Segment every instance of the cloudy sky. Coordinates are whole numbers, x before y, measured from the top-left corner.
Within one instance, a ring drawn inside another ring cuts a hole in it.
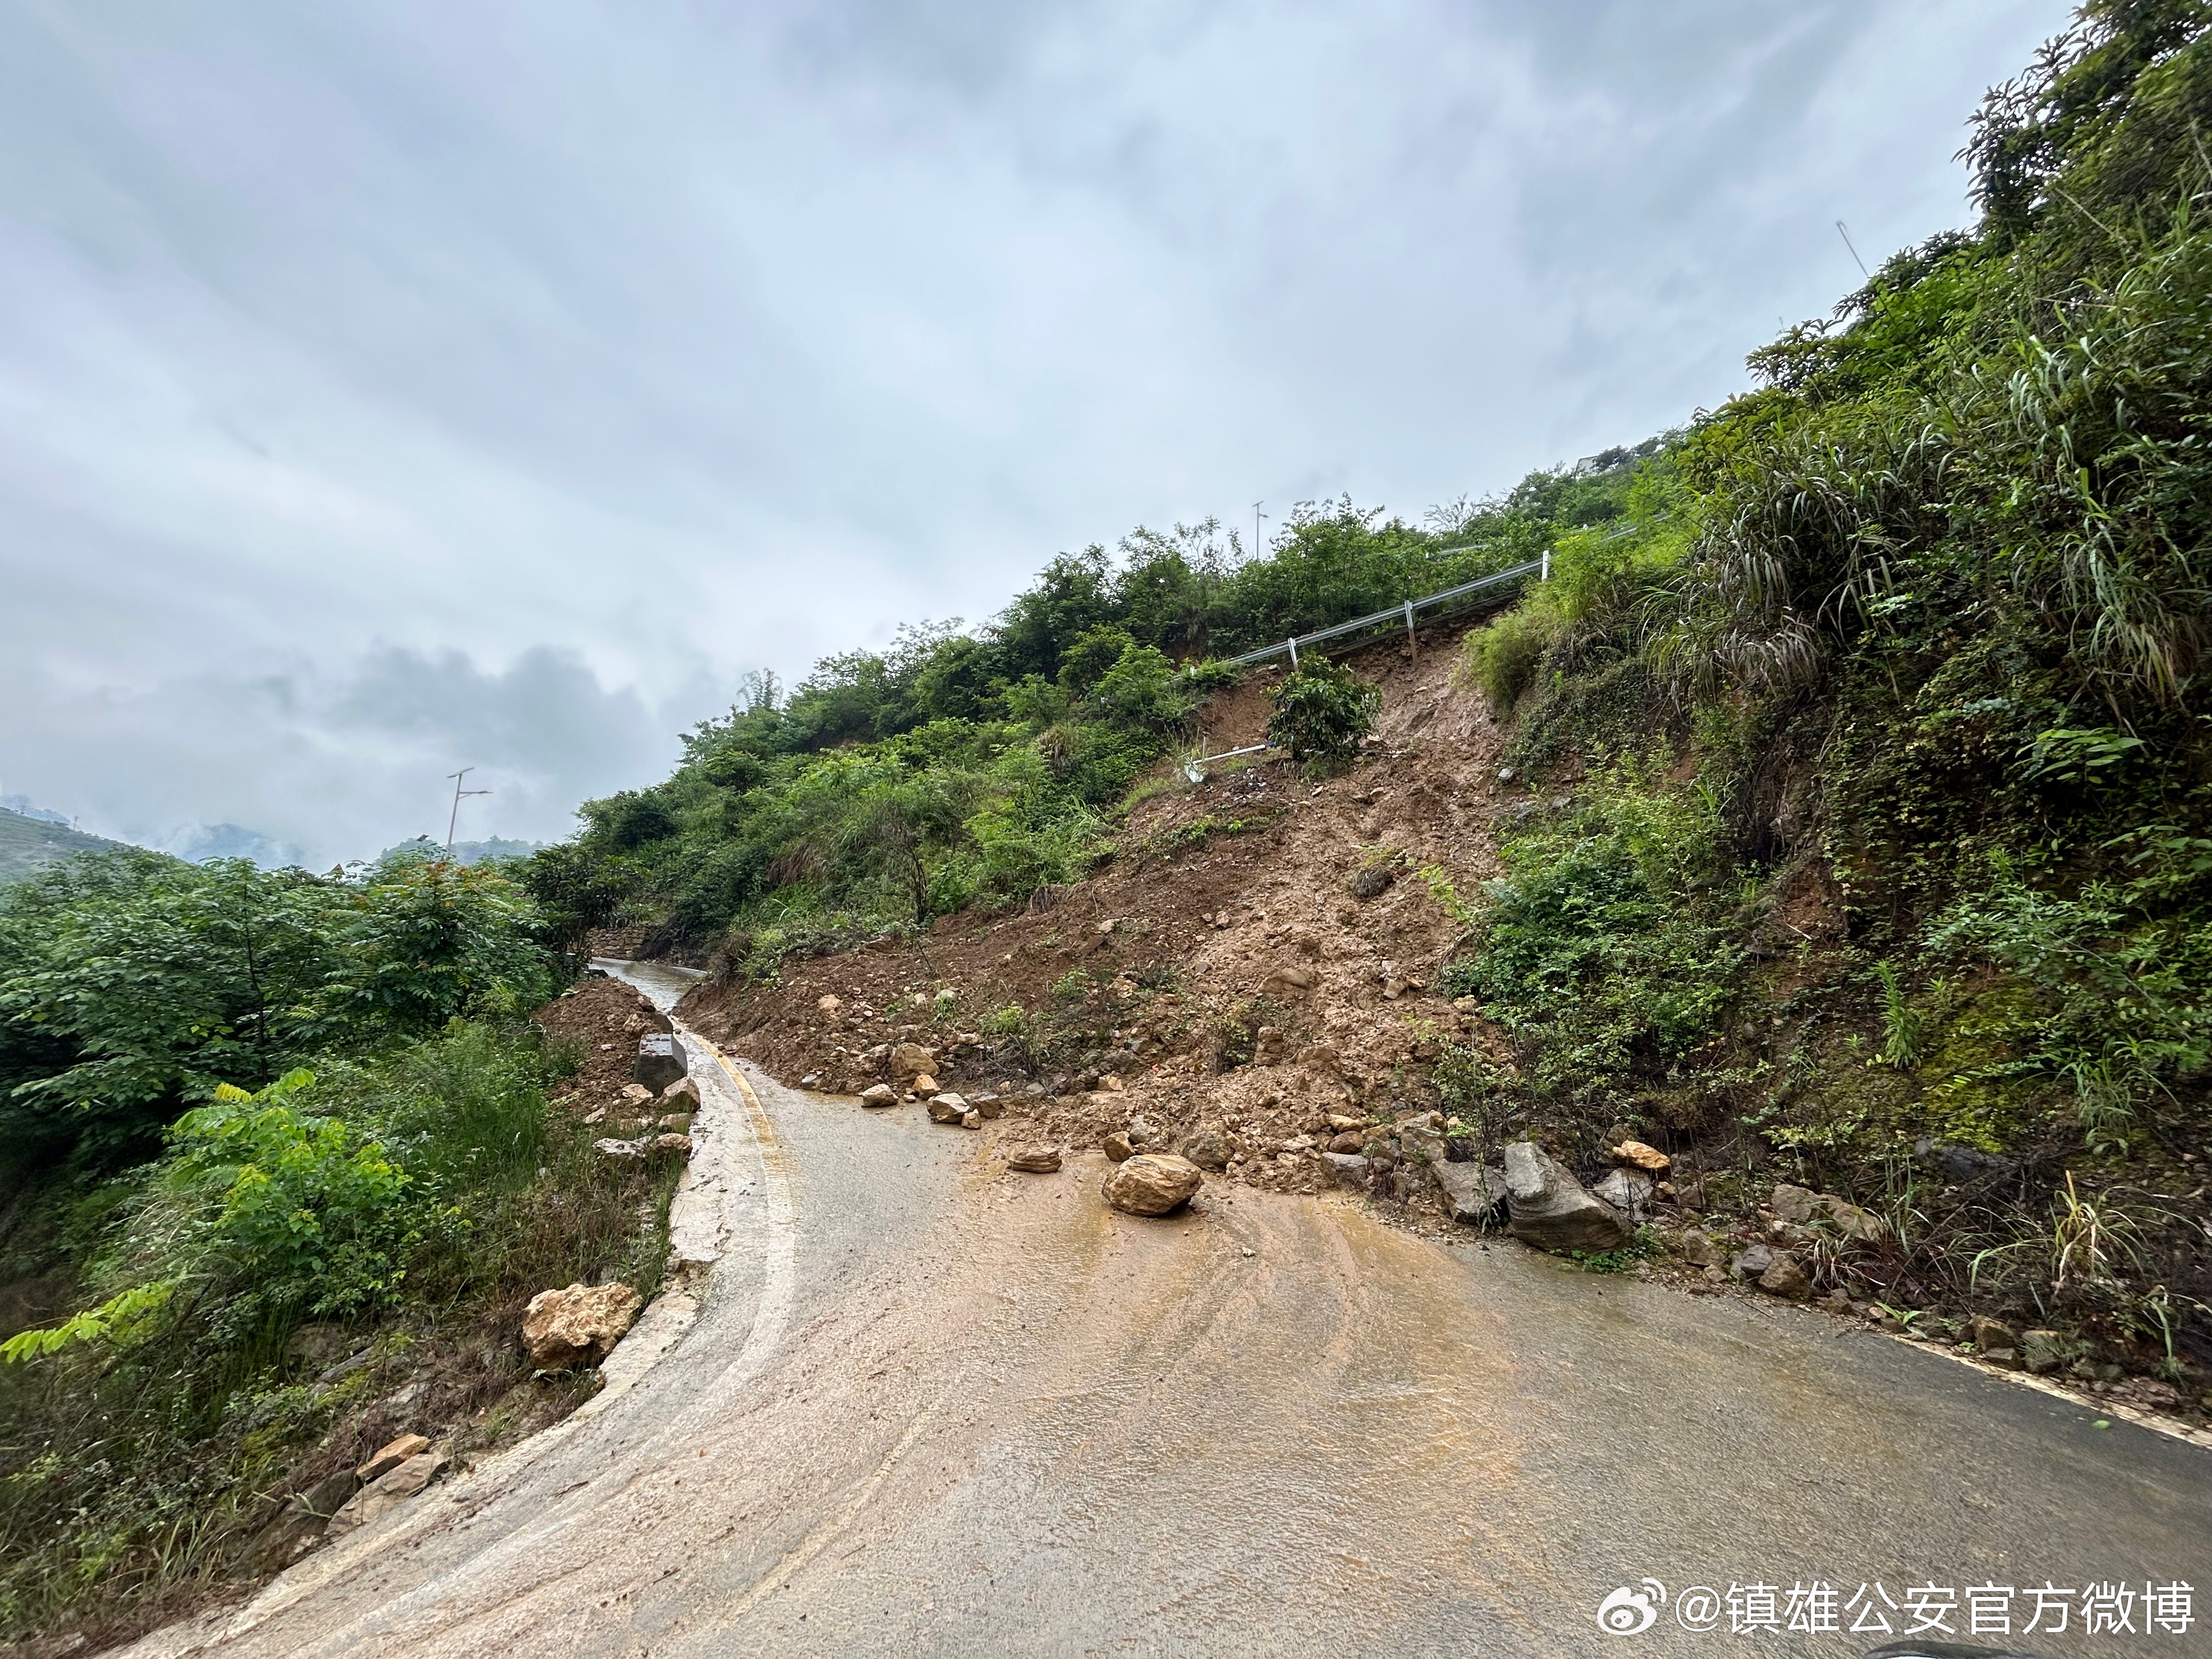
[[[2065,20],[2054,0],[1311,0],[1304,3],[585,0],[0,0],[0,787],[139,840],[214,821],[251,825],[328,862],[445,825],[442,774],[477,766],[462,834],[558,837],[578,799],[663,775],[682,727],[727,705],[739,675],[885,639],[900,620],[990,614],[1050,554],[1129,530],[1342,493],[1407,514],[1678,422],[1742,386],[1742,354],[1857,284],[1838,218],[1869,259],[1967,218],[1956,151],[1974,102]]]

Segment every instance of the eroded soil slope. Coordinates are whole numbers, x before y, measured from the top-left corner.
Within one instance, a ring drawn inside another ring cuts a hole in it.
[[[1385,693],[1376,741],[1348,775],[1315,786],[1282,762],[1249,766],[1146,799],[1130,812],[1115,857],[1089,881],[1040,896],[1024,915],[946,917],[924,936],[790,963],[773,987],[704,987],[685,1002],[686,1020],[787,1082],[847,1094],[887,1078],[890,1048],[909,1041],[937,1050],[946,1088],[1028,1093],[1039,1135],[1079,1149],[1134,1124],[1140,1141],[1178,1146],[1204,1129],[1221,1134],[1231,1178],[1277,1189],[1315,1190],[1331,1115],[1372,1118],[1435,1104],[1428,1070],[1444,1036],[1492,1046],[1479,1019],[1431,990],[1431,981],[1463,930],[1431,884],[1468,893],[1497,871],[1497,824],[1526,801],[1526,791],[1498,776],[1503,736],[1480,693],[1452,684],[1455,637],[1431,629],[1415,656],[1401,643],[1370,648],[1351,662]],[[1259,743],[1265,732],[1264,673],[1212,704],[1203,726],[1209,753]]]

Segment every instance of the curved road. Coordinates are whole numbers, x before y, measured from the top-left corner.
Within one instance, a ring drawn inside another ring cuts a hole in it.
[[[1046,1177],[1007,1173],[988,1138],[931,1125],[915,1108],[869,1113],[739,1074],[687,1032],[712,1131],[699,1159],[719,1263],[697,1320],[660,1361],[575,1417],[298,1565],[243,1610],[156,1633],[133,1651],[151,1655],[1323,1654],[1863,1654],[1879,1635],[1689,1633],[1674,1615],[1684,1587],[1876,1583],[1899,1602],[1909,1587],[2191,1582],[2212,1615],[2212,1454],[1884,1339],[1799,1310],[1589,1276],[1507,1243],[1437,1246],[1371,1221],[1354,1206],[1209,1187],[1193,1214],[1148,1222],[1106,1211],[1095,1156]],[[2201,1651],[2204,1629],[2083,1637],[2077,1607],[2065,1635],[2021,1641],[2051,1656]],[[1598,1630],[1600,1599],[1650,1577],[1670,1596],[1650,1629],[1627,1640]]]

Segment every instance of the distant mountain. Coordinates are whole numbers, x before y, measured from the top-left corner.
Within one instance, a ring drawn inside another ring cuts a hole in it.
[[[465,866],[500,860],[526,857],[541,849],[542,843],[494,837],[483,841],[455,842],[451,852],[452,861]],[[443,846],[426,836],[388,848],[379,857],[379,861],[399,854],[445,854]]]
[[[301,848],[253,830],[227,823],[187,825],[171,830],[162,838],[161,848],[189,862],[198,863],[214,859],[247,859],[262,869],[279,869],[304,863],[305,854]]]
[[[28,818],[52,823],[68,825],[70,821],[65,814],[34,805],[28,796],[21,794],[0,796],[0,809],[15,812]]]
[[[10,808],[0,808],[0,885],[19,881],[47,866],[84,852],[118,850],[124,844],[78,831],[46,814],[33,817]]]

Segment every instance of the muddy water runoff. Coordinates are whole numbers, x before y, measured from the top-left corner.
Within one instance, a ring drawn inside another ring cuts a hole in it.
[[[1863,1654],[1881,1636],[1686,1632],[1671,1610],[1633,1638],[1601,1632],[1595,1609],[1615,1587],[1832,1584],[1909,1587],[2189,1580],[2212,1613],[2212,1455],[1808,1313],[1589,1275],[1504,1243],[1436,1245],[1381,1225],[1348,1200],[1290,1199],[1210,1185],[1190,1215],[1146,1222],[1106,1211],[1092,1155],[1050,1176],[1010,1174],[982,1134],[929,1125],[916,1108],[872,1112],[736,1075],[689,1034],[693,1069],[733,1134],[730,1242],[694,1325],[618,1401],[429,1492],[382,1528],[307,1560],[247,1609],[149,1638],[144,1654],[319,1655]],[[2187,1652],[2203,1635],[2088,1637],[2020,1638],[2051,1656]],[[686,981],[648,965],[605,964],[672,1003]]]

